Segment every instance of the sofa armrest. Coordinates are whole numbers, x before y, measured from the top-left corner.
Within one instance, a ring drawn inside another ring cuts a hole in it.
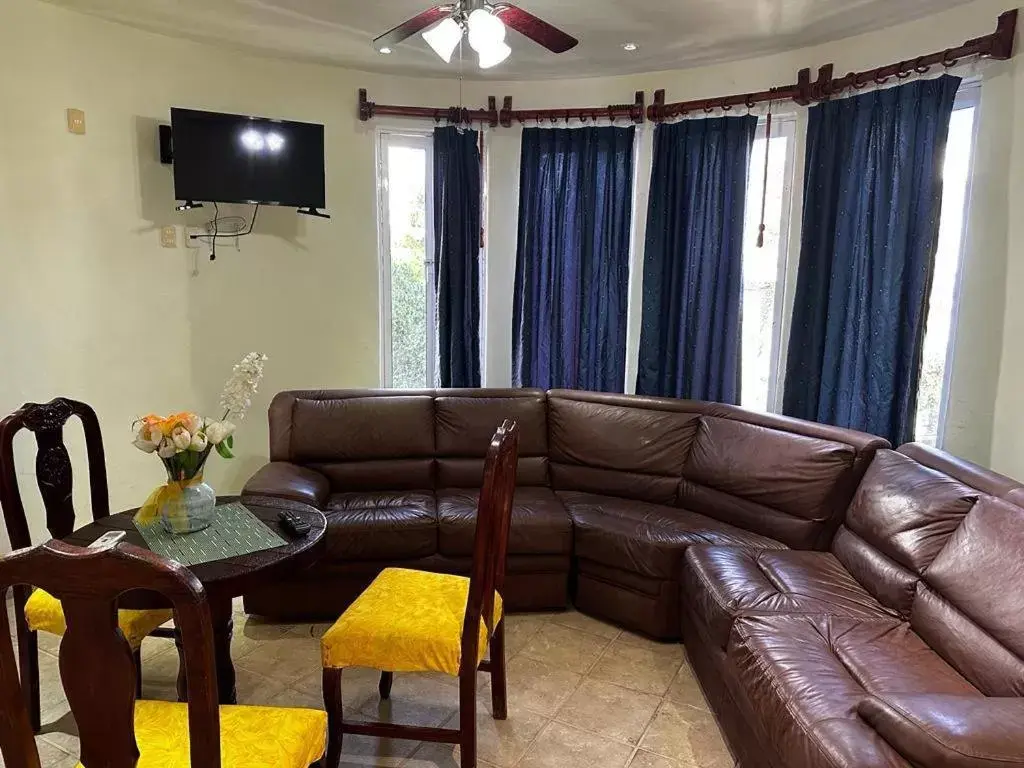
[[[1024,698],[992,698],[949,695],[908,694],[866,698],[858,705],[858,713],[884,740],[913,765],[931,768],[1004,768],[1024,765]]]
[[[287,462],[271,462],[260,469],[245,485],[242,491],[242,497],[251,496],[267,496],[297,501],[323,509],[330,492],[329,480],[321,473],[311,469]]]

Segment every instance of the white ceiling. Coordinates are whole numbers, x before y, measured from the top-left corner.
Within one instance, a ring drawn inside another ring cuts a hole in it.
[[[554,55],[513,32],[508,35],[514,54],[503,64],[486,74],[467,61],[466,76],[500,79],[533,79],[623,74],[681,68],[737,59],[822,43],[936,13],[969,0],[520,0],[519,5],[581,40],[579,47],[563,55]],[[454,76],[458,65],[444,65],[417,35],[385,57],[371,47],[371,39],[430,6],[434,0],[49,0],[53,3],[146,29],[288,57],[336,64],[365,70],[432,76]],[[636,42],[640,49],[629,54],[620,47],[626,42]]]

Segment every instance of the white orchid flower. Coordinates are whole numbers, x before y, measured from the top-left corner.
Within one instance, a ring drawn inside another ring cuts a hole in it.
[[[189,431],[183,427],[179,426],[174,429],[171,436],[171,440],[173,444],[178,451],[183,451],[189,448],[191,443],[192,437]]]
[[[214,445],[218,445],[231,434],[233,433],[236,427],[233,423],[225,421],[220,422],[215,422],[207,426],[206,431],[207,440]]]
[[[192,434],[191,442],[189,448],[189,449],[196,452],[202,452],[207,448],[208,440],[206,436],[201,432],[196,432]]]
[[[247,411],[251,406],[252,398],[255,394],[263,374],[264,365],[267,360],[266,354],[254,352],[247,355],[237,364],[233,368],[233,372],[226,384],[220,399],[220,404],[225,410],[225,418],[230,416],[240,421],[244,418]]]

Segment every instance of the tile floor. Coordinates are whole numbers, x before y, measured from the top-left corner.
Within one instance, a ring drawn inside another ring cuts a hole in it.
[[[489,675],[481,674],[478,713],[479,766],[490,768],[730,768],[733,763],[686,660],[682,645],[656,643],[572,611],[562,614],[510,615],[507,628],[509,719],[503,722],[491,719]],[[238,608],[233,646],[240,703],[322,707],[318,640],[328,624],[272,624],[245,617]],[[357,710],[364,719],[386,719],[426,726],[457,725],[458,681],[442,675],[396,675],[390,703],[379,703],[375,670],[346,670],[343,687],[347,712]],[[74,725],[58,681],[56,638],[40,636],[44,732],[37,739],[43,768],[74,768],[79,748]],[[346,736],[342,763],[344,767],[458,768],[458,748],[453,746]],[[178,661],[172,641],[149,638],[143,645],[144,697],[173,700]]]

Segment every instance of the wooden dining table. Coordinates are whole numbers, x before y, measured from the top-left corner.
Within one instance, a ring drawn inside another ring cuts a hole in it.
[[[318,509],[298,502],[261,497],[243,502],[254,515],[288,543],[282,546],[195,565],[188,568],[205,587],[212,618],[219,699],[222,704],[237,704],[234,667],[230,652],[233,629],[233,599],[267,585],[313,563],[321,554],[327,523],[324,514]],[[113,531],[125,531],[125,541],[145,549],[150,549],[132,521],[137,508],[99,519],[73,532],[63,540],[78,546],[87,546],[104,534]],[[148,609],[169,607],[167,600],[156,593],[132,589],[119,598],[119,607],[129,609]],[[301,535],[295,535],[282,525],[279,517],[282,510],[293,513],[309,524],[309,529]],[[187,694],[183,663],[179,663],[177,686],[179,700],[186,700]],[[218,504],[238,501],[237,497],[219,497]],[[176,638],[180,654],[180,639]]]

